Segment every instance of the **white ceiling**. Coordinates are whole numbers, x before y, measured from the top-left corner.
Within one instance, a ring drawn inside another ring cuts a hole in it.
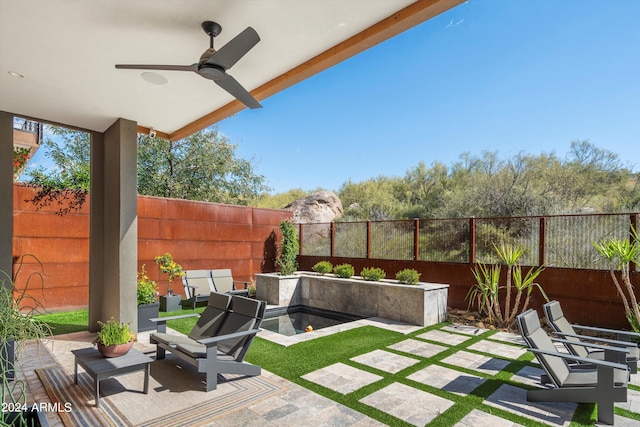
[[[106,1],[52,0],[0,0],[0,110],[95,131],[103,132],[119,117],[137,121],[139,125],[170,134],[234,101],[231,96],[212,82],[191,72],[153,71],[167,78],[168,84],[158,85],[142,79],[140,70],[115,70],[114,63],[191,65],[209,46],[209,39],[200,27],[204,20],[214,20],[222,26],[222,32],[215,40],[215,46],[219,48],[247,27],[252,25],[262,40],[227,72],[251,91],[279,77],[308,60],[366,29],[411,4],[416,0],[113,0]],[[418,3],[445,4],[446,9],[463,0],[417,0]],[[21,73],[25,78],[12,77],[9,72]]]

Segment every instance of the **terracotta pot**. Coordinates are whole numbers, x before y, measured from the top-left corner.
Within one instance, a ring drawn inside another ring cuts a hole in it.
[[[133,341],[123,344],[116,345],[106,346],[100,343],[98,345],[98,349],[101,354],[105,357],[109,358],[122,356],[128,353],[132,347],[134,343]]]

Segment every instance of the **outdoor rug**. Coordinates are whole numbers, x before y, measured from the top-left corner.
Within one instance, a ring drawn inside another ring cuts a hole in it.
[[[244,407],[286,391],[281,387],[263,376],[249,377],[231,375],[219,376],[217,390],[204,392],[203,377],[190,365],[177,367],[176,360],[167,359],[152,362],[148,394],[142,393],[144,373],[141,371],[101,381],[100,408],[96,408],[93,394],[94,386],[92,378],[79,367],[78,386],[73,383],[73,366],[67,367],[55,366],[35,370],[54,406],[58,408],[58,414],[66,426],[199,426],[209,424],[215,419]]]

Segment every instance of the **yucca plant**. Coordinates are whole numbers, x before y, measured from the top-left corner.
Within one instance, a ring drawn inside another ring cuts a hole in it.
[[[633,287],[630,280],[630,265],[633,263],[640,265],[640,239],[636,231],[632,227],[631,232],[631,239],[610,239],[594,242],[594,246],[603,257],[609,261],[609,270],[618,294],[622,300],[626,316],[631,326],[636,332],[640,332],[640,326],[638,320],[640,317],[640,311]],[[616,275],[616,270],[620,270],[620,275],[626,292],[625,293]]]
[[[472,272],[477,282],[470,289],[466,297],[469,301],[469,308],[475,304],[479,313],[487,316],[490,323],[502,328],[511,328],[517,315],[527,309],[530,301],[531,293],[536,286],[548,302],[548,297],[540,285],[535,281],[543,270],[545,266],[531,267],[523,277],[522,267],[517,263],[525,252],[525,248],[502,243],[499,247],[494,244],[494,249],[503,263],[507,265],[506,278],[506,283],[504,287],[499,286],[501,270],[501,265],[477,264]],[[500,303],[501,289],[505,289],[504,306]],[[511,307],[512,293],[515,288],[516,293],[513,305]],[[521,300],[524,294],[524,301]]]

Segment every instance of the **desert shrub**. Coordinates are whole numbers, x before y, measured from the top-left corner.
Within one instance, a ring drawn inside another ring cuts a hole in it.
[[[418,283],[421,274],[414,269],[404,269],[396,273],[396,278],[400,283],[413,285]]]
[[[321,275],[323,275],[331,272],[333,268],[332,264],[328,261],[321,261],[317,263],[312,267],[313,271],[318,273]]]
[[[340,278],[348,278],[352,277],[355,273],[354,267],[352,265],[348,264],[341,264],[336,266],[335,266],[333,270],[335,275]]]
[[[364,267],[366,268],[363,268],[360,274],[363,279],[369,281],[379,281],[385,277],[386,275],[385,271],[380,268],[375,267],[369,268]]]

